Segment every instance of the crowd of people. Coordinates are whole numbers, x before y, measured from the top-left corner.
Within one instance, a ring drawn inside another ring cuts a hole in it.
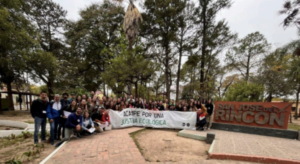
[[[211,99],[207,100],[198,100],[190,99],[189,101],[185,100],[181,100],[177,102],[173,100],[169,101],[167,98],[163,101],[154,101],[141,98],[135,98],[131,95],[117,98],[108,98],[104,96],[101,98],[95,95],[95,91],[91,91],[90,96],[84,95],[76,95],[72,93],[70,99],[68,93],[63,93],[62,97],[58,94],[54,95],[54,100],[50,101],[48,100],[46,91],[42,91],[39,99],[33,101],[30,111],[35,121],[34,142],[38,144],[38,135],[40,127],[41,129],[41,141],[46,141],[45,135],[46,123],[48,118],[50,125],[50,143],[53,144],[55,140],[61,141],[56,144],[57,147],[63,142],[69,139],[72,135],[79,138],[83,135],[89,135],[99,133],[111,128],[109,114],[109,110],[119,111],[119,112],[127,108],[137,108],[146,110],[163,111],[197,112],[197,124],[195,125],[197,130],[202,130],[207,129],[209,130],[212,124],[214,106]]]

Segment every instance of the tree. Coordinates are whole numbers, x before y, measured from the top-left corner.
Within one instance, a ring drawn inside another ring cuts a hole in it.
[[[135,39],[139,31],[139,27],[143,20],[141,15],[140,13],[133,3],[132,0],[130,0],[130,3],[126,12],[124,21],[123,26],[123,28],[125,32],[127,38],[129,42],[129,49],[131,50]]]
[[[29,15],[32,22],[36,25],[39,35],[38,44],[39,42],[39,47],[36,48],[36,52],[35,56],[30,59],[29,69],[31,72],[33,79],[37,82],[39,78],[47,85],[50,101],[54,96],[54,87],[55,83],[59,78],[59,71],[63,71],[63,65],[62,60],[64,56],[64,49],[65,49],[63,37],[63,30],[67,22],[66,16],[67,12],[59,5],[55,3],[51,0],[28,0],[27,2],[30,9]]]
[[[291,61],[289,65],[290,69],[289,67],[288,73],[287,75],[289,80],[290,86],[295,86],[293,87],[296,94],[296,104],[295,119],[299,118],[298,117],[298,109],[299,105],[298,104],[299,100],[300,88],[300,78],[299,74],[300,70],[300,48],[300,40],[298,39],[299,40],[295,40],[287,44],[282,47],[282,51],[285,52],[284,55],[290,55],[291,53]]]
[[[212,63],[208,61],[215,61],[216,57],[221,52],[227,47],[232,45],[235,41],[237,35],[231,32],[225,20],[223,20],[216,22],[216,16],[218,12],[231,6],[231,0],[199,0],[199,5],[196,10],[195,15],[196,18],[195,23],[197,26],[197,34],[199,39],[198,42],[199,46],[197,54],[197,61],[200,62],[200,79],[199,77],[200,85],[200,95],[203,96],[205,95],[205,85],[208,85],[209,73],[213,69],[209,67],[212,66]]]
[[[250,82],[242,81],[239,82],[234,84],[230,87],[225,95],[225,100],[228,101],[237,101],[254,102],[259,102],[263,100],[263,95],[264,89],[263,85],[258,84]]]
[[[143,55],[143,48],[140,47],[143,46],[138,44],[131,50],[126,48],[128,44],[125,39],[123,34],[120,38],[120,43],[112,50],[111,54],[117,54],[117,56],[109,61],[111,63],[103,75],[103,77],[107,83],[114,93],[120,94],[125,92],[125,86],[131,84],[135,85],[135,96],[138,97],[138,82],[144,82],[148,80],[154,73],[155,69],[154,64],[150,61],[145,59]]]
[[[225,95],[228,90],[230,86],[239,80],[239,76],[236,74],[231,75],[227,76],[226,75],[228,68],[224,67],[223,67],[222,71],[219,75],[219,80],[218,84],[219,84],[216,88],[218,94],[216,99],[221,100],[223,100]]]
[[[187,3],[186,7],[185,8],[182,12],[179,21],[179,25],[177,33],[178,41],[176,42],[175,43],[178,50],[179,56],[177,73],[176,88],[176,101],[178,101],[179,93],[179,89],[181,66],[181,62],[182,56],[186,53],[191,53],[192,49],[197,47],[196,42],[196,38],[194,34],[194,29],[195,31],[193,19],[194,21],[195,4],[191,2],[192,3]]]
[[[144,11],[142,15],[144,22],[141,27],[141,36],[148,41],[148,47],[152,47],[154,49],[159,49],[163,50],[160,53],[153,51],[152,56],[156,58],[159,62],[163,68],[164,73],[165,77],[166,89],[166,97],[170,100],[170,88],[172,84],[172,72],[171,67],[175,64],[176,60],[174,60],[175,55],[174,51],[171,46],[178,40],[176,33],[178,30],[179,22],[181,14],[185,7],[186,2],[181,0],[145,0],[143,7]]]
[[[75,22],[71,22],[68,26],[68,31],[66,32],[67,42],[70,46],[70,51],[71,52],[69,59],[72,59],[71,63],[76,66],[72,75],[81,78],[75,80],[78,82],[77,86],[81,85],[83,87],[89,90],[96,90],[102,83],[103,85],[104,95],[105,93],[105,83],[103,79],[101,74],[106,71],[107,66],[111,63],[108,62],[117,55],[112,53],[111,53],[114,48],[120,41],[119,37],[121,36],[121,27],[125,12],[124,13],[124,8],[113,3],[108,0],[106,0],[100,4],[93,4],[80,12],[81,18]]]
[[[268,102],[272,102],[273,97],[281,97],[286,96],[292,94],[292,87],[291,82],[288,76],[288,72],[290,68],[292,57],[291,55],[283,55],[286,53],[281,50],[283,49],[277,49],[264,58],[262,63],[259,69],[258,70],[258,74],[255,78],[254,76],[254,80],[257,83],[264,85],[265,89],[266,96],[265,101]]]
[[[300,29],[300,17],[298,16],[300,5],[300,1],[298,0],[286,0],[283,5],[283,9],[279,11],[279,14],[283,15],[287,15],[286,16],[283,22],[283,25],[285,28],[289,26],[294,25],[299,29]]]
[[[243,77],[244,77],[246,82],[249,80],[250,75],[251,71],[252,71],[259,66],[260,62],[262,59],[264,54],[268,52],[270,46],[264,36],[258,32],[254,33],[249,34],[244,38],[240,40],[239,40],[238,44],[231,49],[226,55],[226,58],[227,64],[231,66],[235,70],[239,71]]]
[[[25,4],[23,0],[2,0],[0,3],[0,66],[0,83],[3,83],[7,85],[7,91],[12,92],[12,83],[22,79],[23,74],[26,69],[27,61],[28,57],[31,55],[32,49],[35,45],[35,40],[34,36],[36,36],[35,30],[31,22],[27,19],[26,14]],[[13,94],[8,92],[8,96],[10,103],[10,110],[14,110],[12,95]]]
[[[299,68],[300,63],[300,59],[298,56],[294,58],[291,64],[291,68],[289,72],[289,74],[291,78],[294,82],[296,94],[296,102],[295,119],[299,118],[298,117],[299,98],[300,88],[300,66]]]

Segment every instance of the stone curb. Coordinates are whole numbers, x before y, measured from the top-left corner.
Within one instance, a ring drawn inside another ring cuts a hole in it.
[[[215,145],[215,138],[212,143],[208,152],[210,155],[212,153],[214,145]]]
[[[246,161],[251,162],[265,163],[290,164],[300,164],[300,161],[293,160],[280,158],[276,158],[270,157],[261,156],[243,155],[234,154],[218,153],[210,153],[209,156],[211,159],[228,160]]]
[[[206,134],[204,137],[202,133],[202,135],[196,134],[194,134],[186,133],[185,130],[182,130],[178,132],[178,136],[179,136],[183,137],[197,140],[204,141],[206,140]]]
[[[42,161],[38,164],[44,164],[53,156],[65,145],[68,141],[66,141],[57,148],[49,155]]]

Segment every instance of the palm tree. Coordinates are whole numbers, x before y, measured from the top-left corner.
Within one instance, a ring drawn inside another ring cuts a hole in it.
[[[283,9],[279,11],[279,14],[282,15],[286,15],[286,16],[283,22],[283,25],[285,28],[291,25],[295,25],[300,31],[300,18],[298,17],[300,5],[300,1],[298,0],[286,0],[283,5]]]
[[[141,24],[143,20],[141,15],[138,9],[134,5],[132,0],[130,0],[130,3],[127,9],[124,20],[123,27],[124,30],[127,38],[129,42],[129,50],[131,50],[133,45],[133,43],[138,33],[139,29],[140,22]]]

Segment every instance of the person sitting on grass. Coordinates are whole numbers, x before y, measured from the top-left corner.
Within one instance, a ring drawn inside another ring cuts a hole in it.
[[[197,117],[196,130],[199,130],[203,131],[204,129],[204,127],[207,122],[206,123],[206,119],[205,117],[207,113],[206,112],[206,108],[202,106],[202,108],[199,108],[197,112]]]
[[[83,116],[82,127],[83,131],[81,133],[82,135],[86,134],[90,134],[89,135],[93,133],[89,130],[92,128],[94,128],[94,124],[92,120],[89,115],[89,112],[87,111],[85,111]]]
[[[68,116],[65,126],[65,137],[58,143],[54,146],[56,147],[60,146],[63,142],[68,140],[70,139],[72,134],[80,133],[82,130],[82,110],[79,106],[76,111],[76,113],[73,113]]]

